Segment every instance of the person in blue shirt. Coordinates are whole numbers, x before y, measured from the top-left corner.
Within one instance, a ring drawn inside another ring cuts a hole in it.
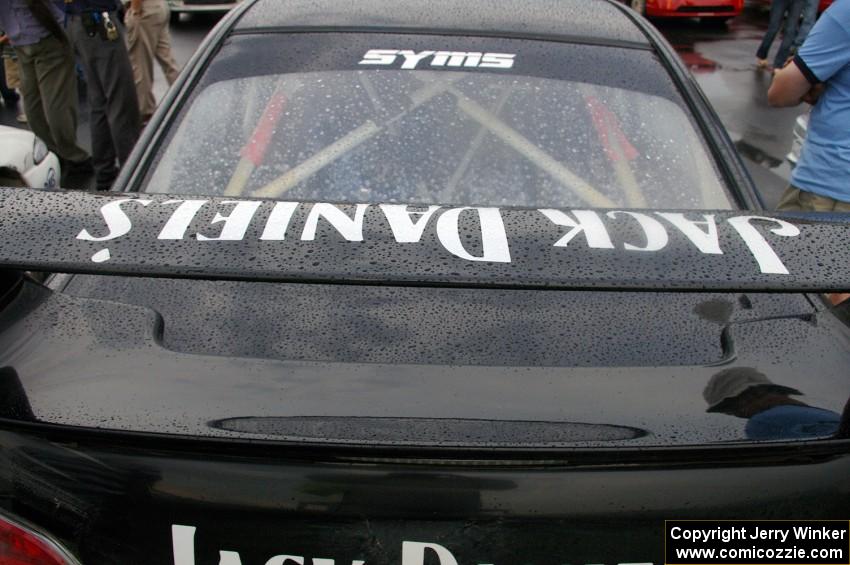
[[[800,159],[792,174],[791,185],[784,193],[778,206],[778,210],[850,212],[850,0],[837,0],[821,17],[794,58],[775,74],[768,92],[768,104],[778,107],[796,106],[802,102],[813,104],[809,121],[807,136],[802,148]]]
[[[125,41],[125,30],[119,18],[117,0],[65,0],[64,4],[67,22],[67,32],[80,59],[86,79],[87,93],[90,109],[90,124],[92,143],[92,156],[95,173],[95,182],[97,190],[108,190],[116,177],[120,166],[124,164],[137,140],[141,129],[141,121],[133,74]]]

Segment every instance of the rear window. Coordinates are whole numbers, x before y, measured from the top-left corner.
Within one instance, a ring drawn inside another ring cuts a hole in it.
[[[479,38],[336,34],[265,35],[232,38],[208,71],[179,120],[149,178],[147,191],[278,198],[303,201],[388,202],[537,207],[730,208],[729,198],[685,106],[653,53],[637,49]]]

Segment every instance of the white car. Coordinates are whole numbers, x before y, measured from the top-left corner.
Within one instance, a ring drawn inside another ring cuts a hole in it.
[[[7,186],[26,186],[36,188],[54,188],[58,186],[61,172],[59,160],[56,155],[49,151],[45,143],[30,131],[0,125],[0,185]]]
[[[806,138],[809,118],[809,113],[807,112],[797,117],[793,131],[792,147],[786,157],[792,168],[796,166],[800,157],[803,143]]]
[[[224,13],[237,5],[240,0],[168,0],[168,4],[171,11],[171,18],[172,24],[178,20],[180,13]]]

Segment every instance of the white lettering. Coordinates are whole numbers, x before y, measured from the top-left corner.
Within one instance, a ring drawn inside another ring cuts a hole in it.
[[[672,528],[671,527],[670,534],[671,539],[677,539],[675,540],[681,539],[681,527],[677,526],[676,526]]]
[[[625,250],[644,251],[657,251],[663,249],[667,244],[669,240],[667,232],[663,225],[658,221],[651,217],[645,214],[635,212],[623,211],[613,211],[607,213],[607,216],[613,219],[618,215],[624,214],[633,217],[640,225],[646,236],[646,245],[642,248],[629,243],[624,244]]]
[[[439,51],[435,53],[430,66],[441,67],[446,65],[450,57],[458,55],[467,55],[463,52],[457,52]]]
[[[513,67],[516,54],[469,52],[447,51],[427,51],[417,52],[410,50],[399,50],[371,49],[365,54],[358,64],[363,65],[390,65],[396,62],[400,54],[403,58],[401,69],[415,69],[425,58],[433,56],[430,65],[434,67],[458,67],[475,68],[479,67],[509,69]]]
[[[440,209],[440,206],[429,206],[427,210],[423,212],[408,210],[409,205],[399,205],[381,204],[380,206],[389,224],[395,239],[397,243],[412,243],[419,242],[430,219],[436,211]],[[414,221],[411,215],[420,215],[419,219]]]
[[[163,205],[180,204],[166,223],[159,235],[157,239],[164,240],[182,240],[189,226],[200,208],[208,202],[207,200],[170,200],[163,202]]]
[[[404,541],[402,545],[402,565],[424,565],[425,561],[425,551],[430,550],[434,552],[438,558],[440,565],[457,565],[457,561],[448,549],[438,544]]]
[[[304,558],[300,556],[283,555],[279,555],[269,559],[266,563],[266,565],[283,565],[290,561],[298,564],[299,565],[304,565]]]
[[[109,231],[106,236],[100,237],[92,236],[85,228],[77,235],[77,239],[92,241],[105,241],[114,239],[127,234],[132,228],[132,222],[121,208],[122,204],[128,202],[136,202],[145,207],[153,201],[131,198],[126,198],[113,201],[108,203],[101,207],[100,212],[104,220]]]
[[[193,526],[172,525],[172,540],[174,565],[196,565],[195,559],[194,536],[197,528]],[[219,551],[220,557],[219,565],[242,565],[239,553],[228,551]]]
[[[498,208],[477,208],[463,207],[446,211],[438,218],[436,227],[438,238],[444,248],[454,255],[465,260],[509,263],[511,261],[507,238],[503,222]],[[461,213],[466,210],[474,210],[478,213],[481,231],[481,237],[483,253],[481,257],[476,257],[467,252],[462,243],[459,226],[459,218]]]
[[[720,248],[716,223],[713,214],[707,214],[703,215],[704,221],[689,220],[681,213],[670,213],[656,212],[657,215],[664,218],[678,229],[704,254],[724,254]],[[698,226],[706,226],[705,232]]]
[[[260,240],[284,240],[291,218],[298,206],[297,202],[277,202],[270,214]]]
[[[317,203],[312,208],[306,220],[301,240],[306,241],[314,241],[319,218],[325,218],[347,241],[363,241],[363,221],[365,212],[369,204],[357,204],[354,219],[350,218],[335,205],[323,203]]]
[[[423,51],[419,53],[409,50],[402,50],[398,53],[404,57],[404,61],[400,69],[415,69],[418,64],[421,60],[434,54],[434,51]]]
[[[788,270],[758,230],[751,224],[752,220],[775,223],[780,227],[769,229],[772,233],[785,237],[795,237],[800,235],[800,230],[795,226],[782,220],[758,216],[740,216],[731,218],[727,220],[739,234],[755,258],[762,273],[777,274],[789,274]]]
[[[483,57],[480,67],[509,69],[513,67],[515,56],[515,54],[491,53],[486,53]]]
[[[368,51],[363,58],[358,64],[363,65],[371,64],[372,65],[391,65],[395,60],[399,50],[392,50],[374,49]]]
[[[221,204],[235,204],[234,208],[228,216],[223,216],[218,212],[210,224],[224,222],[224,225],[218,237],[209,237],[199,233],[196,236],[199,241],[242,241],[253,217],[262,202],[256,201],[222,201]]]
[[[220,557],[219,565],[241,565],[241,559],[239,553],[230,551],[219,551]]]
[[[602,221],[595,212],[583,210],[574,210],[573,213],[578,220],[575,220],[562,211],[553,209],[541,209],[540,212],[556,225],[573,228],[553,245],[557,247],[565,247],[577,235],[583,232],[587,240],[589,247],[601,249],[614,249],[614,245]]]
[[[459,67],[463,66],[473,68],[478,67],[482,59],[482,53],[478,52],[455,52],[439,51],[434,56],[431,62],[431,66],[439,67],[443,66],[454,67]]]
[[[172,525],[172,538],[174,565],[195,565],[194,542],[194,536],[197,528],[193,526]]]

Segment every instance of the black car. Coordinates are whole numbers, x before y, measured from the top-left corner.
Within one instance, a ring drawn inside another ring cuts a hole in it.
[[[762,204],[720,123],[669,45],[635,13],[609,0],[334,2],[330,0],[247,0],[222,20],[170,91],[111,193],[1,189],[0,285],[0,563],[112,565],[221,565],[663,563],[665,519],[843,519],[850,509],[850,308],[835,295],[850,288],[847,217],[756,213]]]

